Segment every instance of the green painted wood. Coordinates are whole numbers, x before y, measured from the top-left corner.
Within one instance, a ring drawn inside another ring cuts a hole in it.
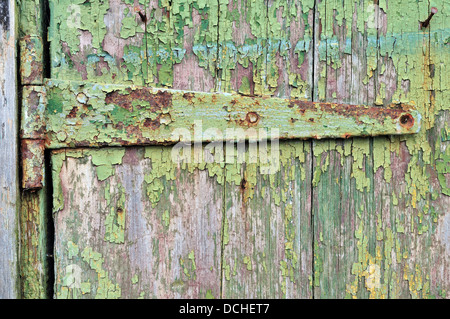
[[[261,160],[261,155],[252,159],[250,149],[244,154],[248,157],[244,163],[231,163],[226,165],[226,183],[224,199],[225,203],[222,279],[223,285],[222,298],[312,298],[311,280],[312,276],[311,215],[311,199],[310,176],[308,169],[311,164],[308,156],[309,144],[301,141],[280,142],[279,147],[269,146],[269,164]],[[271,171],[266,168],[272,164]]]
[[[220,184],[223,168],[217,165],[197,163],[179,167],[170,161],[170,148],[147,148],[127,149],[121,165],[115,164],[110,177],[110,166],[98,165],[104,156],[101,150],[95,152],[84,149],[84,153],[99,154],[90,165],[88,158],[80,157],[83,151],[52,155],[55,164],[61,156],[67,157],[59,175],[54,171],[55,194],[64,194],[65,186],[74,188],[75,198],[70,200],[56,196],[54,200],[56,235],[55,247],[56,269],[55,296],[59,298],[75,297],[96,298],[131,298],[220,297],[220,275],[222,216],[222,193]],[[217,28],[217,5],[213,2],[200,3],[187,1],[168,2],[148,1],[139,4],[128,1],[115,1],[82,3],[50,1],[52,17],[50,28],[52,79],[130,84],[170,87],[178,90],[211,91],[214,87]],[[73,185],[72,178],[66,179],[66,164],[76,173],[83,164],[91,172],[88,183],[102,189],[99,202],[93,208],[91,200],[83,201],[85,175],[76,178],[81,184]],[[95,226],[104,231],[98,237],[86,229],[71,226],[73,210],[91,204],[92,215],[84,215],[80,222],[89,223],[91,216],[95,217]],[[106,206],[122,205],[124,227],[120,226],[122,221],[101,209]],[[78,255],[68,255],[64,247],[70,241],[78,247]],[[147,28],[137,12],[145,13],[148,19]],[[77,274],[78,265],[83,271],[80,280],[71,274]],[[116,189],[111,186],[117,184],[125,204],[121,202]],[[114,239],[117,232],[123,235],[123,243]],[[103,269],[109,273],[99,278],[97,273],[104,273]],[[105,260],[104,264],[95,264],[100,258]],[[121,150],[115,148],[112,153],[121,154]],[[122,254],[115,256],[110,251]],[[86,126],[87,132],[93,128]]]
[[[324,103],[314,103],[292,99],[247,97],[238,95],[166,90],[137,87],[48,80],[46,84],[47,105],[45,119],[47,132],[44,136],[48,148],[55,148],[85,146],[154,144],[175,143],[181,140],[203,142],[244,139],[248,139],[256,135],[256,139],[262,139],[260,129],[267,133],[267,138],[289,139],[296,138],[314,138],[364,136],[390,134],[415,134],[420,128],[420,115],[410,106],[397,107],[393,105],[385,108]],[[246,133],[239,135],[238,129]]]
[[[52,77],[59,79],[111,83],[128,83],[186,89],[190,87],[201,88],[208,91],[213,83],[212,78],[215,72],[215,65],[213,59],[216,55],[217,23],[217,2],[211,2],[173,1],[175,2],[153,0],[136,2],[127,0],[95,1],[86,2],[82,1],[50,0],[51,17],[49,33],[51,43]],[[148,22],[144,22],[139,13],[146,17]]]
[[[20,77],[19,81],[21,94],[20,131],[18,131],[20,139],[20,163],[18,164],[22,171],[20,175],[22,179],[20,205],[18,216],[19,226],[19,268],[21,297],[25,299],[42,299],[51,297],[53,269],[52,248],[52,235],[51,218],[48,211],[50,195],[45,175],[44,141],[40,140],[45,126],[44,122],[45,114],[45,88],[42,86],[44,75],[44,59],[49,57],[44,52],[45,45],[44,26],[45,17],[44,2],[39,0],[25,0],[17,3],[18,21],[18,33],[17,44],[20,57],[18,64]]]
[[[445,157],[447,144],[437,133],[448,119],[448,107],[445,103],[445,82],[436,81],[437,72],[445,72],[445,61],[449,58],[442,50],[442,35],[447,33],[441,19],[447,15],[444,9],[429,29],[418,31],[417,21],[423,21],[428,15],[429,2],[410,4],[406,14],[404,2],[397,1],[381,2],[377,5],[365,3],[321,1],[318,5],[316,14],[322,33],[316,33],[318,50],[316,69],[317,100],[383,105],[414,99],[424,115],[424,128],[416,137],[378,137],[366,139],[355,138],[348,141],[315,142],[314,153],[316,178],[313,182],[314,245],[315,265],[315,298],[447,298],[448,276],[442,274],[449,267],[445,252],[448,240],[442,231],[447,219],[449,198],[446,194],[446,186],[438,185],[438,166],[436,159]]]
[[[215,163],[204,165],[192,162],[179,165],[171,160],[169,148],[163,147],[84,149],[53,152],[52,158],[54,201],[53,205],[55,224],[55,261],[56,271],[55,298],[193,298],[220,297],[220,279],[223,197],[223,167]]]
[[[222,270],[223,298],[312,298],[312,287],[311,282],[313,265],[311,219],[311,169],[310,142],[296,141],[280,141],[277,149],[269,143],[272,172],[267,170],[268,163],[260,156],[252,157],[252,147],[247,145],[246,161],[230,163],[225,166],[226,172],[224,231],[224,253]],[[283,2],[277,1],[241,2],[229,1],[229,5],[221,13],[220,33],[227,49],[237,47],[237,56],[224,49],[225,56],[221,62],[220,90],[227,92],[237,92],[247,95],[259,95],[270,94],[280,99],[305,98],[310,92],[306,84],[310,79],[312,68],[310,68],[312,50],[308,47],[308,36],[313,32],[305,23],[308,19],[308,4],[295,1]],[[253,49],[248,53],[241,48],[251,43]]]
[[[67,11],[68,3],[51,1],[52,20],[50,29],[52,76],[55,80],[88,83],[101,83],[101,87],[117,85],[145,85],[191,91],[235,93],[285,99],[311,99],[317,102],[361,104],[382,108],[392,103],[414,104],[422,116],[422,130],[415,136],[279,142],[280,168],[273,174],[263,174],[261,163],[224,162],[210,167],[204,158],[193,166],[175,169],[183,178],[167,181],[166,173],[146,178],[154,161],[144,157],[148,147],[130,164],[105,155],[96,160],[88,157],[101,150],[71,150],[66,158],[59,151],[52,157],[65,163],[54,174],[56,235],[57,281],[55,286],[58,297],[140,297],[142,290],[155,292],[153,296],[353,298],[449,298],[448,245],[449,168],[447,47],[449,34],[444,1],[427,2],[377,1],[378,5],[367,1],[191,1],[133,3],[129,1],[109,0],[72,3],[81,7],[79,25],[76,6]],[[209,232],[194,233],[194,227],[177,232],[171,218],[166,234],[162,227],[137,243],[134,238],[151,223],[142,221],[136,229],[129,227],[140,204],[157,225],[166,225],[167,210],[179,212],[180,225],[207,223]],[[112,190],[106,183],[141,185],[142,177],[152,185],[137,198],[119,188],[109,193],[113,203],[104,211],[105,192],[90,194],[86,185]],[[74,211],[90,204],[101,234],[75,224]],[[150,246],[154,255],[163,257],[148,266],[139,258],[120,263],[107,251],[145,257]],[[162,235],[175,239],[172,254],[155,249]],[[421,30],[418,22],[426,19],[431,5],[439,8],[428,28]],[[74,286],[74,266],[67,268],[74,260],[83,270],[79,289]],[[124,227],[116,209],[123,193],[127,204]],[[144,12],[156,22],[144,28],[137,11]],[[206,187],[196,192],[197,175],[207,179]],[[116,243],[113,230],[128,236],[125,243]],[[210,194],[218,207],[209,209],[204,194]],[[189,207],[197,207],[200,215],[184,216]],[[62,134],[58,137],[65,141],[85,135]],[[80,95],[81,102],[69,103],[68,115],[75,105],[82,108],[84,98]],[[187,190],[184,203],[175,202],[182,190]],[[199,217],[207,210],[215,221]],[[196,284],[201,278],[208,278],[211,285]],[[191,247],[202,244],[206,255]],[[155,279],[161,289],[150,290]],[[157,52],[156,60],[151,59],[149,52]],[[160,278],[153,275],[157,268],[161,270]],[[62,99],[77,99],[61,94]],[[173,166],[162,164],[165,171]],[[199,272],[210,268],[208,275]],[[214,257],[203,259],[212,252]]]
[[[20,281],[21,297],[25,299],[44,299],[51,298],[51,285],[52,281],[50,269],[53,269],[53,259],[48,257],[54,253],[50,250],[52,234],[51,235],[49,226],[51,217],[48,213],[49,199],[47,186],[45,183],[41,189],[33,191],[24,191],[22,195],[19,219],[21,232],[20,239]]]

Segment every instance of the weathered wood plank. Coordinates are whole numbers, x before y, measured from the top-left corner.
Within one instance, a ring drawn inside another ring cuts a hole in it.
[[[448,15],[441,0],[433,2],[375,1],[216,1],[212,2],[152,1],[144,5],[129,1],[110,0],[78,3],[67,12],[67,2],[51,1],[53,18],[51,28],[53,77],[61,79],[163,86],[184,90],[235,92],[245,95],[268,95],[281,98],[310,98],[319,101],[385,106],[391,103],[414,103],[424,116],[424,127],[417,136],[318,141],[280,143],[280,169],[271,175],[261,174],[262,163],[229,163],[207,167],[206,162],[177,170],[181,180],[143,177],[153,190],[140,190],[141,201],[117,186],[116,195],[112,191],[116,184],[130,190],[143,181],[140,175],[152,170],[152,160],[136,155],[140,164],[118,164],[112,169],[90,164],[76,151],[67,156],[55,187],[67,197],[55,198],[58,222],[68,227],[67,238],[60,238],[56,289],[58,297],[119,296],[139,296],[143,290],[153,292],[143,297],[215,296],[233,297],[447,298],[450,285],[448,219],[449,196],[448,111],[448,29],[445,24]],[[81,208],[80,202],[69,196],[79,188],[77,197],[85,205],[97,205],[97,220],[114,221],[108,225],[99,226],[102,235],[79,236],[86,228],[68,226],[75,221],[69,207]],[[193,207],[203,211],[214,211],[214,220],[207,219],[210,232],[193,233],[206,220],[199,215],[189,216],[179,213],[175,218],[185,233],[176,232],[171,219],[172,209],[181,212]],[[68,166],[91,177],[92,184],[103,189],[101,194],[90,195],[96,202],[82,194],[87,186],[76,179],[69,188]],[[125,223],[136,228],[122,228],[120,213],[108,210],[120,202],[123,193],[127,199]],[[421,30],[418,21],[424,21],[431,5],[440,8],[427,29]],[[218,202],[214,208],[207,208],[198,193],[209,194]],[[129,235],[127,248],[113,242],[117,232]],[[77,265],[85,269],[78,289],[73,275]],[[130,255],[123,268],[111,251]],[[154,21],[146,29],[137,11],[143,12]],[[152,223],[131,216],[131,212],[145,212]],[[109,190],[111,204],[105,209],[105,190]],[[141,256],[151,256],[151,266],[143,264]],[[181,204],[175,201],[181,190],[186,190]],[[212,285],[204,287],[199,278],[206,278]],[[173,248],[171,253],[163,249],[162,242]],[[206,247],[204,252],[196,250],[199,242]],[[106,177],[103,181],[95,181],[95,174]],[[138,233],[152,234],[143,239]],[[164,275],[155,276],[154,268]]]
[[[269,144],[269,161],[265,162],[263,153],[253,154],[252,144],[248,144],[243,160],[238,157],[226,164],[225,213],[224,221],[223,294],[223,298],[311,298],[312,256],[310,178],[311,161],[309,142],[294,141]],[[303,99],[311,93],[306,83],[310,80],[311,51],[308,40],[313,31],[307,26],[310,17],[308,4],[295,1],[259,1],[254,2],[238,1],[229,1],[228,6],[221,10],[219,27],[223,48],[219,54],[220,90],[227,92],[238,92],[245,95],[272,95],[280,99],[293,97]],[[259,144],[259,150],[265,150],[265,145]],[[267,170],[267,165],[272,165],[272,171]]]
[[[51,273],[53,259],[48,257],[54,253],[49,249],[52,247],[51,240],[53,238],[52,229],[49,229],[48,202],[49,199],[47,186],[44,181],[44,186],[41,190],[23,192],[22,197],[20,211],[20,284],[22,298],[29,299],[39,299],[52,298],[51,293],[52,271]]]
[[[313,167],[313,185],[314,247],[314,280],[315,298],[342,298],[346,296],[353,279],[354,264],[358,266],[361,261],[365,271],[368,261],[361,259],[360,254],[367,249],[369,241],[371,252],[373,248],[373,239],[367,233],[371,227],[371,221],[373,196],[370,192],[372,185],[369,176],[371,169],[370,139],[357,138],[343,141],[313,141],[314,162]],[[364,14],[364,3],[330,1],[317,3],[316,12],[316,22],[315,45],[318,49],[315,61],[315,79],[314,98],[321,101],[348,102],[352,101],[372,105],[373,101],[368,94],[371,89],[371,83],[363,82],[368,58],[366,54],[367,34],[358,23],[358,13]],[[364,229],[362,235],[356,234],[357,225]]]
[[[66,151],[55,151],[52,156],[54,184],[55,252],[56,273],[55,298],[200,298],[220,296],[220,274],[223,198],[223,169],[216,163],[204,165],[198,163],[178,164],[172,161],[170,148],[161,147],[117,149],[111,148],[96,150],[85,149]]]
[[[245,95],[262,95],[265,86],[264,81],[266,74],[266,69],[265,65],[268,41],[267,36],[267,0],[245,1],[247,0],[235,1],[224,0],[219,2],[219,21],[217,67],[217,82],[216,87],[217,91],[228,92],[238,92]]]
[[[260,152],[256,157],[251,150],[247,150],[245,162],[241,164],[237,161],[226,165],[225,218],[224,222],[223,291],[223,298],[312,298],[311,280],[312,270],[311,223],[310,176],[307,171],[310,165],[303,141],[292,142],[281,142],[279,147],[272,144],[268,149],[269,161],[264,163]],[[259,144],[259,150],[266,146]]]
[[[18,275],[18,213],[20,202],[18,171],[18,146],[17,142],[18,122],[17,78],[16,61],[16,41],[17,37],[16,18],[16,1],[4,0],[0,2],[0,150],[0,160],[2,164],[0,168],[0,281],[0,298],[20,298]]]
[[[449,277],[445,274],[449,264],[445,247],[449,245],[443,231],[448,212],[449,198],[439,183],[437,176],[439,158],[446,152],[446,143],[439,134],[444,128],[444,123],[448,123],[448,112],[443,111],[448,107],[443,99],[445,95],[435,98],[434,93],[436,82],[436,92],[444,93],[448,88],[435,81],[443,70],[443,61],[448,60],[448,56],[442,48],[443,39],[438,37],[435,44],[432,28],[413,34],[406,32],[417,29],[415,19],[422,21],[429,15],[429,3],[419,3],[411,20],[401,24],[389,24],[394,15],[395,10],[384,10],[379,39],[380,44],[390,37],[396,37],[400,42],[417,43],[416,49],[395,47],[390,53],[381,44],[378,52],[382,58],[379,68],[390,70],[381,78],[379,87],[383,102],[414,100],[423,107],[424,127],[416,137],[374,141],[374,154],[381,154],[374,157],[375,168],[375,193],[380,192],[385,206],[389,205],[377,222],[377,238],[384,253],[384,266],[381,273],[385,280],[380,283],[382,293],[392,298],[404,297],[411,298],[448,298],[443,291],[450,287]],[[440,61],[438,71],[434,70],[430,45],[436,48],[433,57]],[[434,21],[438,27],[446,17],[445,9],[441,16]],[[406,63],[405,59],[409,60],[406,68],[401,67]],[[392,257],[395,250],[396,258]],[[443,27],[441,31],[445,35]],[[397,278],[403,278],[403,282]]]
[[[446,273],[449,263],[445,253],[449,241],[445,229],[449,197],[439,183],[437,170],[445,161],[446,144],[438,132],[445,132],[444,123],[449,120],[444,110],[449,107],[444,103],[447,87],[437,79],[439,98],[435,93],[436,66],[442,72],[448,56],[443,49],[444,40],[431,31],[419,29],[418,22],[428,17],[428,3],[408,4],[408,14],[403,8],[406,3],[397,1],[373,3],[333,2],[319,3],[317,14],[322,27],[322,35],[318,35],[317,98],[329,101],[347,101],[379,105],[402,102],[414,101],[424,115],[424,126],[416,137],[380,137],[364,140],[358,139],[342,142],[315,142],[315,170],[321,177],[313,191],[314,202],[315,264],[321,264],[315,274],[315,297],[347,298],[445,298],[449,283]],[[446,33],[441,21],[435,19],[442,33]],[[324,198],[333,198],[334,205],[327,205]],[[430,42],[436,51],[431,55]],[[431,57],[440,63],[431,62]]]
[[[201,92],[210,92],[215,90],[215,82],[217,63],[216,59],[217,53],[217,41],[218,15],[217,2],[213,1],[197,2],[188,3],[190,2],[173,1],[173,6],[170,10],[170,20],[174,30],[175,35],[174,46],[180,53],[177,61],[173,65],[173,79],[172,88],[179,90],[189,90]]]
[[[202,89],[208,91],[213,88],[214,81],[217,38],[217,2],[169,1],[160,1],[156,0],[144,1],[117,0],[101,1],[78,1],[50,0],[51,20],[48,39],[51,43],[52,77],[56,79],[77,80],[106,83],[130,83],[163,87]]]
[[[126,223],[127,245],[110,244],[105,238],[111,239],[111,235],[92,235],[87,242],[80,242],[80,253],[77,257],[92,279],[92,293],[83,297],[142,297],[160,297],[208,297],[220,295],[220,261],[221,201],[210,201],[207,207],[204,201],[196,203],[201,196],[208,194],[222,198],[222,185],[212,182],[214,173],[199,168],[202,164],[177,169],[177,181],[172,175],[164,177],[164,173],[173,174],[172,163],[160,162],[159,172],[148,173],[154,162],[141,157],[154,151],[162,152],[160,147],[135,152],[131,157],[137,168],[125,162],[117,170],[109,183],[123,185],[119,192],[127,191]],[[78,80],[102,83],[122,83],[161,87],[170,87],[181,90],[212,91],[215,85],[214,77],[216,72],[218,11],[216,2],[190,1],[129,1],[112,0],[82,2],[50,1],[51,20],[49,38],[51,45],[52,79]],[[107,277],[97,281],[95,271],[89,264],[91,257],[81,254],[88,244],[99,253],[103,254],[109,273],[117,274],[121,292],[102,290],[99,285],[110,282]],[[72,271],[79,268],[70,265],[63,251],[58,251],[56,263],[57,269],[55,291],[57,297],[81,297],[82,290],[64,279],[64,270]],[[110,251],[129,252],[130,259],[125,264],[106,253]],[[87,231],[74,227],[69,229],[64,240],[77,243],[78,232]],[[146,174],[144,185],[147,181],[150,185],[137,194],[133,194],[133,183],[143,179]],[[87,204],[81,200],[68,202],[65,207],[70,210]],[[115,189],[101,183],[98,187],[111,192],[111,199],[115,198]],[[57,248],[60,243],[58,236],[63,236],[60,223],[56,230]],[[169,188],[161,189],[162,181],[167,177]],[[78,184],[65,180],[68,187],[78,188]],[[57,194],[60,177],[54,175]],[[62,215],[58,213],[54,216],[64,221],[65,210]],[[160,204],[152,207],[156,195]],[[86,132],[92,132],[92,127],[86,126]],[[59,199],[55,199],[54,207],[58,207]],[[96,211],[97,219],[103,212]],[[152,263],[147,263],[146,257],[151,258]],[[223,175],[219,167],[216,174]],[[81,164],[73,163],[74,167]]]
[[[44,53],[44,2],[37,0],[20,1],[18,24],[20,39],[18,39],[20,56],[19,65],[21,92],[21,123],[19,135],[21,139],[21,162],[22,192],[19,217],[20,229],[19,252],[20,260],[19,271],[21,296],[26,299],[51,298],[52,262],[51,241],[53,237],[49,228],[50,223],[47,209],[49,197],[45,175],[45,168],[44,143],[41,133],[45,127],[44,123],[45,97],[45,90],[42,86],[44,75],[44,57],[48,57]]]

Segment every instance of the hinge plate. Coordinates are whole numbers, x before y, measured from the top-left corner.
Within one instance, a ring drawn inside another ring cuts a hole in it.
[[[42,87],[25,87],[23,99],[25,108],[22,113],[22,138],[43,141],[44,148],[52,149],[82,147],[145,145],[170,145],[181,141],[188,142],[212,142],[269,139],[347,138],[357,136],[367,136],[413,134],[419,132],[421,115],[412,106],[403,104],[384,107],[314,102],[268,97],[253,97],[234,94],[195,92],[124,85],[93,83],[47,79]]]

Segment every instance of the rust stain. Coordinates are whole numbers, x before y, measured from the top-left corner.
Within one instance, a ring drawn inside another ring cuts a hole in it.
[[[401,116],[399,121],[401,126],[405,128],[410,129],[414,124],[414,119],[412,115],[408,113]]]
[[[337,114],[349,118],[354,118],[360,124],[359,117],[364,116],[368,116],[379,121],[382,124],[385,118],[390,118],[394,120],[402,116],[405,112],[409,111],[411,107],[403,104],[392,104],[387,107],[383,107],[383,108],[357,105],[326,103],[319,103],[297,100],[290,100],[289,105],[290,108],[296,107],[298,112],[304,115],[306,111],[324,112]]]
[[[146,104],[142,106],[138,104],[133,105],[133,101],[140,101],[147,102],[150,107],[150,111],[158,111],[164,108],[172,108],[172,95],[170,92],[162,91],[157,91],[156,93],[149,88],[141,88],[139,89],[133,89],[135,90],[128,89],[129,92],[127,94],[123,94],[118,91],[114,91],[107,94],[105,100],[105,104],[114,104],[129,111],[133,111],[135,105],[138,110],[143,108],[147,108]]]
[[[183,98],[187,100],[192,103],[192,99],[195,98],[195,94],[191,92],[187,92],[183,94]]]
[[[21,142],[22,166],[22,188],[27,190],[32,189],[39,189],[43,187],[44,154],[45,144],[45,140],[39,140],[23,139]]]
[[[251,111],[246,113],[245,119],[238,119],[234,121],[240,126],[249,127],[257,126],[260,120],[260,116],[255,112]]]
[[[75,105],[66,117],[67,118],[76,118],[77,116],[78,107],[76,106]]]
[[[246,121],[251,124],[256,125],[259,121],[260,117],[259,116],[256,112],[248,112],[246,116]]]
[[[154,120],[150,119],[146,119],[143,124],[144,126],[153,130],[155,130],[159,128],[161,124],[160,121],[160,116],[159,116]]]

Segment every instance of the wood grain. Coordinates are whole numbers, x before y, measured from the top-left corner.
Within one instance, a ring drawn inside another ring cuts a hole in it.
[[[264,175],[262,162],[230,162],[214,165],[204,162],[174,168],[151,148],[114,149],[110,155],[125,153],[116,163],[115,156],[102,158],[102,150],[74,150],[54,153],[54,206],[57,226],[56,297],[182,297],[361,298],[447,298],[450,287],[449,268],[449,133],[448,27],[444,24],[448,16],[442,0],[432,2],[378,1],[227,1],[151,1],[144,4],[126,0],[95,1],[79,3],[81,18],[77,27],[76,6],[66,12],[68,2],[55,0],[51,2],[52,17],[51,28],[52,76],[59,79],[109,83],[121,83],[288,98],[294,97],[320,101],[385,106],[391,103],[414,103],[423,116],[423,129],[414,136],[282,142],[278,145],[279,170]],[[431,5],[439,7],[428,28],[420,29],[419,21],[425,20]],[[151,19],[146,28],[136,12],[143,12]],[[82,274],[79,282],[75,281],[79,268]]]
[[[226,173],[224,230],[225,234],[222,277],[224,298],[312,298],[311,282],[313,261],[311,238],[311,158],[309,142],[294,141],[290,142],[280,142],[277,148],[269,142],[273,156],[271,164],[276,166],[275,171],[267,172],[260,152],[255,158],[255,162],[251,162],[253,154],[248,143],[244,163],[234,162],[225,165]],[[229,1],[228,5],[222,7],[219,29],[223,48],[219,58],[220,90],[227,92],[238,92],[245,95],[270,95],[283,98],[306,98],[312,91],[306,86],[311,77],[310,67],[312,50],[304,47],[297,48],[292,44],[307,40],[312,31],[308,26],[308,10],[297,1],[258,1],[254,2],[238,1]]]
[[[87,150],[53,153],[54,178],[54,188],[62,191],[61,209],[55,210],[56,298],[200,298],[220,296],[221,227],[223,204],[223,188],[207,170],[191,169],[182,169],[170,160],[169,148],[154,147],[150,148],[105,149],[111,156],[121,158],[121,165],[112,165],[109,177],[101,175],[99,162],[105,151]]]
[[[56,298],[74,297],[87,298],[202,298],[220,295],[221,225],[223,204],[221,188],[207,170],[182,170],[173,163],[161,162],[161,155],[168,155],[160,148],[155,147],[146,151],[142,148],[128,148],[123,155],[123,163],[114,167],[111,176],[101,181],[91,158],[96,157],[95,150],[89,152],[89,156],[81,150],[56,154],[53,169],[60,168],[61,185],[54,185],[62,188],[64,208],[55,212],[56,240],[55,244],[56,262]],[[157,169],[167,170],[165,175],[158,176]],[[158,193],[156,187],[161,184],[162,188]],[[81,277],[76,276],[81,269]]]
[[[314,142],[314,170],[318,177],[313,183],[314,244],[315,266],[315,298],[446,298],[442,287],[449,287],[448,277],[441,272],[448,267],[448,259],[442,253],[447,245],[442,238],[448,212],[444,207],[449,199],[445,192],[446,186],[438,183],[438,158],[444,162],[447,142],[436,134],[445,131],[442,123],[448,120],[448,114],[434,90],[443,97],[447,90],[435,81],[435,63],[447,58],[442,54],[440,41],[429,41],[434,29],[418,31],[416,22],[427,16],[427,3],[410,5],[407,16],[402,10],[404,3],[392,1],[375,5],[365,3],[323,1],[318,3],[316,16],[321,30],[316,35],[318,50],[316,62],[316,98],[320,100],[380,105],[415,99],[419,109],[425,117],[425,126],[417,135],[409,137],[380,137],[365,139],[355,138],[349,141],[332,141]],[[437,34],[442,31],[441,20],[436,20]],[[443,64],[439,64],[442,72]]]
[[[19,191],[18,168],[18,147],[17,143],[18,123],[18,112],[16,66],[16,45],[15,40],[17,35],[15,13],[15,1],[0,1],[0,150],[0,160],[2,164],[0,168],[0,281],[0,299],[8,299],[17,298],[21,295],[18,286],[18,213],[20,196]]]

